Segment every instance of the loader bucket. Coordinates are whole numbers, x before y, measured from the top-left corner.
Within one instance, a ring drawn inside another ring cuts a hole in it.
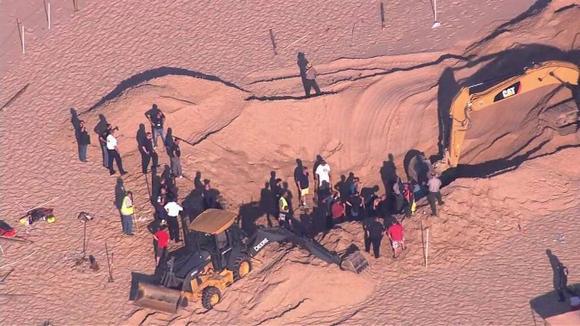
[[[352,245],[346,251],[342,258],[340,265],[341,269],[350,271],[358,274],[360,273],[369,266],[368,262],[360,252],[356,246]]]
[[[167,312],[170,313],[176,313],[181,299],[181,292],[177,290],[171,289],[161,286],[145,283],[139,283],[138,290],[134,303],[139,306]]]

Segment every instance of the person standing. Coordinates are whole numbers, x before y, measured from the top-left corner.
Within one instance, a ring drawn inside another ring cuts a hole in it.
[[[168,198],[168,203],[164,207],[167,214],[167,222],[169,229],[170,239],[176,242],[180,242],[179,228],[178,217],[183,208],[177,203],[173,197]]]
[[[415,195],[414,197],[413,185],[409,182],[405,182],[404,184],[403,182],[402,194],[404,199],[405,215],[407,217],[411,217],[415,212],[416,208]]]
[[[149,132],[146,133],[146,138],[143,143],[140,149],[141,154],[142,158],[142,170],[143,174],[147,174],[148,172],[149,163],[152,161],[151,171],[155,171],[158,166],[158,155],[156,151],[153,143],[152,134]]]
[[[294,170],[294,180],[297,188],[299,199],[299,206],[302,206],[301,189],[299,179],[300,179],[302,174],[303,174],[303,164],[301,160],[302,159],[296,159],[296,166]]]
[[[109,161],[109,154],[107,144],[107,137],[111,130],[111,126],[107,124],[102,130],[97,130],[98,132],[98,136],[99,144],[100,144],[103,155],[103,166],[107,168],[111,167],[110,166]]]
[[[170,237],[167,231],[167,224],[162,221],[158,229],[153,236],[157,246],[155,252],[156,264],[158,267],[160,262],[166,257],[168,248],[169,240]]]
[[[113,161],[115,161],[119,170],[122,176],[128,173],[123,169],[122,162],[120,155],[118,151],[117,140],[115,137],[115,133],[118,128],[112,128],[106,138],[106,145],[108,153],[108,160],[109,158],[108,165],[111,176],[116,173],[113,167]]]
[[[567,286],[568,270],[566,266],[565,266],[560,262],[558,262],[556,266],[555,275],[554,285],[559,297],[559,302],[564,302],[566,298],[565,293],[569,292],[569,290]]]
[[[404,231],[403,227],[398,220],[395,219],[391,225],[387,228],[387,234],[391,242],[393,253],[393,258],[398,258],[401,252],[406,249],[404,237]]]
[[[133,236],[133,217],[134,213],[133,200],[133,196],[131,191],[128,191],[124,197],[122,203],[120,210],[121,214],[122,228],[124,234]]]
[[[280,225],[288,227],[290,222],[290,207],[289,200],[288,198],[289,194],[287,190],[283,190],[281,194],[281,196],[278,202],[278,213],[279,211],[278,217],[279,223]]]
[[[318,74],[316,70],[310,62],[306,66],[306,71],[304,83],[305,83],[305,89],[306,97],[311,97],[310,93],[312,88],[314,88],[316,95],[320,95],[321,91],[316,81],[317,76]]]
[[[300,206],[304,207],[308,207],[307,202],[307,198],[309,194],[309,175],[308,168],[304,166],[303,165],[301,173],[297,175],[295,175],[295,179],[297,176],[296,182],[297,184],[300,197],[299,199],[300,201]]]
[[[368,219],[364,225],[365,229],[365,252],[369,253],[372,245],[373,253],[375,258],[380,258],[380,247],[384,231],[384,227],[382,223],[377,219],[379,218],[375,216]]]
[[[170,147],[169,153],[170,159],[170,163],[173,176],[178,178],[182,178],[182,169],[180,159],[181,153],[179,145],[179,139],[176,137],[174,137],[174,140]]]
[[[87,162],[87,158],[88,146],[90,143],[90,136],[86,128],[85,123],[82,119],[79,123],[79,127],[77,133],[77,138],[79,154],[79,160],[82,162]]]
[[[349,213],[348,215],[354,220],[360,220],[363,215],[363,213],[365,210],[364,202],[358,191],[355,191],[353,195],[350,197],[346,203],[347,204],[349,209]]]
[[[440,206],[444,204],[440,191],[440,186],[441,188],[442,183],[435,173],[431,173],[430,177],[427,183],[428,184],[429,192],[427,196],[430,205],[431,211],[431,216],[438,216],[437,207],[437,202]]]
[[[158,108],[157,104],[153,104],[151,109],[144,114],[151,124],[154,142],[155,147],[157,147],[157,138],[160,137],[165,145],[165,134],[163,124],[164,126],[165,117],[161,110]]]
[[[318,185],[318,189],[322,189],[324,187],[330,187],[331,183],[331,174],[330,176],[331,169],[327,162],[323,159],[322,159],[320,163],[316,169],[315,175],[316,175]]]

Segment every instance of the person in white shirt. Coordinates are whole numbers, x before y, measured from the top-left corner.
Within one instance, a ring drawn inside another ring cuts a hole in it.
[[[170,238],[171,240],[175,240],[176,242],[180,242],[178,217],[180,213],[184,209],[172,198],[168,198],[168,203],[163,207],[167,213],[167,222],[169,230]]]
[[[108,164],[110,175],[112,175],[116,173],[113,167],[113,161],[115,161],[119,170],[122,176],[127,173],[123,168],[122,161],[120,155],[118,151],[117,143],[117,139],[115,138],[115,134],[116,128],[112,128],[106,138],[106,145],[108,153]]]
[[[442,197],[440,192],[440,188],[442,184],[441,180],[437,177],[436,173],[431,173],[430,178],[427,184],[428,184],[429,192],[427,197],[432,211],[432,216],[438,216],[437,209],[437,205],[443,205]]]
[[[330,167],[325,160],[322,160],[321,162],[316,169],[315,173],[317,178],[319,188],[326,187],[328,187],[331,183],[331,177],[330,175],[331,169]]]

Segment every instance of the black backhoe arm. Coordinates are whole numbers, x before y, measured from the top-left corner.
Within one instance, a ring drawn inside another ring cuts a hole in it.
[[[328,263],[335,264],[341,266],[342,258],[334,252],[331,252],[316,241],[310,238],[304,236],[300,236],[295,234],[289,230],[284,228],[259,228],[253,236],[248,248],[249,254],[253,257],[261,251],[267,244],[274,242],[282,243],[287,242],[294,244],[308,251],[316,257]]]

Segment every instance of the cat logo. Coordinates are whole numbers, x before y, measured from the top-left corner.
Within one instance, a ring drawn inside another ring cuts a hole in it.
[[[511,97],[519,93],[521,83],[519,81],[505,88],[497,94],[494,98],[494,102],[495,102]]]

